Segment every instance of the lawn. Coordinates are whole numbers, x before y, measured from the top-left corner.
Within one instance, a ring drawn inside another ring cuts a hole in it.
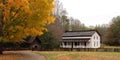
[[[20,54],[16,53],[13,51],[4,51],[4,54],[2,55],[0,55],[0,60],[21,60],[19,59],[23,56]]]
[[[104,46],[104,48],[120,48],[120,46]]]
[[[46,57],[47,60],[120,60],[120,53],[118,52],[77,52],[63,51],[42,51],[38,52],[40,51],[35,51],[35,53],[37,53]]]

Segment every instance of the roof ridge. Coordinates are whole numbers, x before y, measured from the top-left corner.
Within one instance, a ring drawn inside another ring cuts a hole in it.
[[[96,30],[78,30],[76,31],[64,31],[67,32],[81,32],[92,31],[98,31]]]

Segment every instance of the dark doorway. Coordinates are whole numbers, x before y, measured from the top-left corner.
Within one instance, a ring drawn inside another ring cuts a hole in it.
[[[87,44],[85,43],[87,42],[84,42],[85,48]]]

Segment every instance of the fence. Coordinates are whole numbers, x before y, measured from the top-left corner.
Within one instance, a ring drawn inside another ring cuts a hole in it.
[[[77,49],[73,48],[75,49],[65,48],[61,48],[57,49],[41,49],[37,51],[78,51],[91,52],[120,52],[120,48],[95,48],[97,49],[93,48],[81,48]],[[4,49],[7,50],[32,50],[28,48],[19,48],[17,49]]]
[[[73,49],[69,49],[65,48],[67,49],[63,48],[65,49],[61,48],[60,51],[84,51],[88,52],[86,51],[91,52],[120,52],[120,48],[100,48],[94,49],[96,48],[85,48]]]

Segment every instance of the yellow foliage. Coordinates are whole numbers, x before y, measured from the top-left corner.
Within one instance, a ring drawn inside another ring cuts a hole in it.
[[[53,1],[55,0],[6,0],[6,2],[4,5],[1,0],[0,2],[0,10],[1,8],[4,16],[5,17],[1,20],[3,20],[2,31],[3,32],[4,32],[1,40],[4,42],[18,42],[23,41],[23,38],[26,38],[28,36],[33,36],[42,35],[43,33],[43,31],[47,31],[46,27],[45,27],[46,25],[54,22],[54,17],[52,15],[54,6]]]
[[[3,7],[4,6],[1,2],[0,5],[0,7]]]

